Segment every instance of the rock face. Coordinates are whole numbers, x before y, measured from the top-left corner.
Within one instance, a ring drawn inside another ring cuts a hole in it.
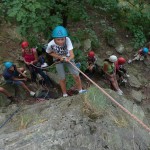
[[[131,86],[136,88],[140,88],[142,84],[141,84],[137,78],[133,75],[131,73],[129,80],[129,82]]]
[[[24,106],[23,105],[21,109],[18,114],[15,115],[11,122],[4,126],[0,131],[0,149],[3,150],[58,150],[123,150],[129,150],[133,149],[140,150],[148,150],[150,146],[150,140],[148,132],[139,125],[119,108],[114,104],[100,92],[95,88],[91,87],[87,94],[74,96],[55,100],[50,100],[46,102],[42,102],[34,105]],[[141,121],[145,119],[145,115],[141,108],[139,110],[139,106],[124,98],[119,96],[114,92],[110,90],[107,90],[117,101],[125,107],[132,113],[140,117]],[[8,107],[4,114],[7,115],[14,109],[13,105]]]

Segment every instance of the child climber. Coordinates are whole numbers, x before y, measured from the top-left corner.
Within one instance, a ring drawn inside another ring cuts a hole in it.
[[[95,64],[96,60],[96,59],[94,51],[89,51],[87,59],[88,66],[85,72],[90,78],[95,72],[96,68],[96,62]]]
[[[66,88],[66,84],[65,73],[64,67],[66,66],[71,74],[72,74],[76,83],[77,88],[80,94],[81,93],[85,93],[86,91],[87,90],[83,90],[82,87],[81,80],[79,76],[79,72],[74,68],[71,63],[72,63],[75,64],[74,62],[74,58],[73,47],[72,43],[69,37],[68,38],[68,33],[66,29],[62,26],[56,26],[52,32],[52,34],[53,40],[49,42],[47,47],[46,51],[49,55],[53,56],[54,60],[54,61],[59,60],[60,60],[59,63],[56,64],[56,69],[60,79],[60,81],[59,81],[63,95],[63,97],[67,97],[68,96]],[[70,63],[68,62],[72,62]]]
[[[19,85],[20,85],[26,90],[30,93],[30,96],[34,96],[35,94],[35,92],[31,91],[25,84],[23,81],[27,81],[27,80],[26,76],[21,72],[24,72],[24,68],[17,68],[16,65],[12,64],[14,63],[9,62],[5,62],[4,65],[6,69],[4,70],[3,75],[3,76],[6,81],[6,83],[10,84]],[[24,77],[23,78],[19,78],[19,74],[20,74]]]
[[[26,41],[24,41],[24,43],[23,41],[21,45],[22,49],[22,55],[24,62],[27,65],[25,66],[29,69],[31,76],[31,78],[32,82],[36,82],[37,74],[40,74],[44,80],[46,84],[48,87],[52,87],[52,84],[50,78],[45,74],[41,68],[43,66],[39,65],[41,66],[36,66],[38,62],[39,61],[37,52],[35,48],[31,48],[29,47],[29,43]],[[40,61],[42,61],[41,58]]]
[[[111,83],[111,84],[116,92],[120,95],[122,95],[123,94],[122,89],[121,91],[118,85],[118,83],[116,77],[116,71],[115,64],[113,64],[117,61],[117,57],[114,55],[111,56],[107,59],[104,60],[103,68],[104,74],[105,72],[106,77]]]
[[[123,82],[127,82],[127,80],[123,78],[128,77],[129,77],[129,74],[128,76],[127,71],[124,67],[124,65],[126,62],[125,58],[121,57],[119,57],[117,61],[115,63],[116,70],[116,74],[118,75],[120,80]]]
[[[146,58],[149,53],[150,56],[149,47],[150,49],[150,42],[148,46],[149,48],[145,47],[140,49],[137,54],[133,55],[136,57],[131,60],[131,58],[128,62],[128,63],[132,63],[133,61],[138,60],[143,61],[144,59],[145,58]]]

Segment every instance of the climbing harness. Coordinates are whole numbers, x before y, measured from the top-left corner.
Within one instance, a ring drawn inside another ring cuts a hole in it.
[[[124,107],[119,103],[112,97],[102,88],[92,80],[79,69],[70,61],[67,61],[76,69],[84,76],[91,82],[102,92],[113,102],[119,107],[132,118],[135,120],[141,125],[148,131],[150,132],[150,128],[139,119],[137,117],[131,113]]]

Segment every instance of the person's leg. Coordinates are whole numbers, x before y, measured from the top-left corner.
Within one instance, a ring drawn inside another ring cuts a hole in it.
[[[60,79],[59,82],[62,92],[64,97],[69,95],[67,95],[66,83],[65,76],[64,63],[58,63],[60,64],[56,64],[56,69]]]
[[[13,81],[13,84],[17,85],[21,85],[25,90],[29,92],[31,96],[34,96],[36,94],[28,88],[24,82],[20,81]]]
[[[43,78],[46,84],[47,85],[51,87],[53,86],[51,81],[49,77],[44,73],[42,69],[37,69],[37,73],[39,73]]]
[[[82,85],[81,81],[78,70],[73,67],[70,63],[68,63],[66,64],[68,68],[70,73],[73,75],[76,85],[78,89],[79,93],[83,93],[87,91],[86,90],[82,90]],[[72,61],[72,63],[73,63],[73,62]],[[74,64],[75,64],[75,63],[74,62]]]
[[[26,67],[29,69],[29,70],[31,77],[32,82],[36,82],[37,75],[36,74],[35,68],[32,66],[30,65]]]
[[[0,88],[0,92],[4,94],[8,97],[11,97],[11,95],[8,91],[1,87]]]

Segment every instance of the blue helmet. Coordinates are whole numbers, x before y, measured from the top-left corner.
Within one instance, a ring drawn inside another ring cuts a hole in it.
[[[144,47],[142,51],[145,55],[146,54],[149,52],[149,49],[145,47]]]
[[[6,62],[5,61],[4,66],[8,69],[13,66],[13,63],[11,62]]]
[[[66,29],[62,26],[57,26],[57,28],[56,26],[52,32],[52,37],[55,38],[61,38],[69,36],[68,35],[68,33]]]

